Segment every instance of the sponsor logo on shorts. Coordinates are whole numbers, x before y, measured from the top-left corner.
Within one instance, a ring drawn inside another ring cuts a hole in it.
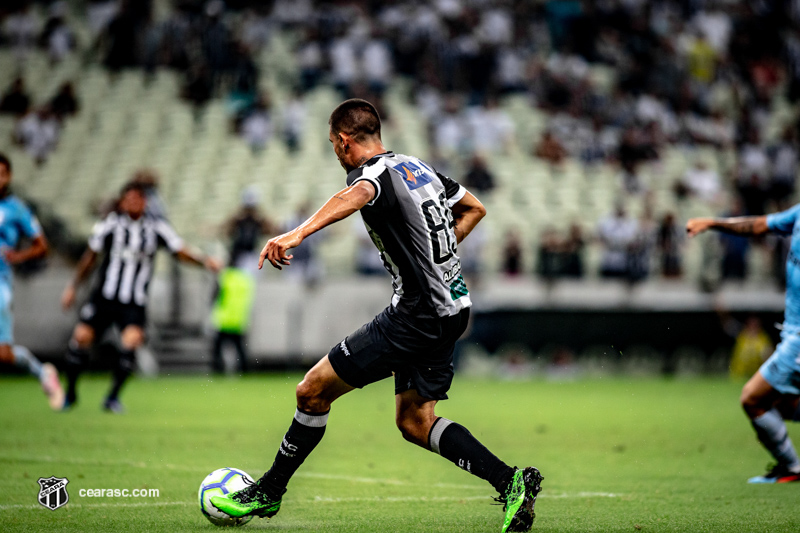
[[[340,347],[346,356],[350,356],[352,354],[351,353],[346,345],[345,341],[344,340],[340,343]]]
[[[445,283],[450,283],[455,277],[461,273],[462,266],[459,260],[454,267],[443,273],[443,279]]]
[[[90,303],[87,303],[81,307],[79,315],[82,320],[90,320],[94,317],[96,310],[94,304]]]

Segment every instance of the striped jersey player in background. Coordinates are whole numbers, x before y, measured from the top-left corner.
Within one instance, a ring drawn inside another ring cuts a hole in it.
[[[89,299],[79,310],[79,321],[69,342],[66,358],[66,371],[68,386],[63,408],[70,409],[77,401],[77,380],[88,359],[88,353],[95,341],[112,325],[116,325],[120,332],[118,364],[113,374],[112,386],[103,404],[105,410],[120,414],[124,409],[118,398],[121,388],[134,369],[135,363],[135,352],[145,341],[146,310],[149,286],[153,273],[155,254],[160,247],[165,247],[181,261],[204,267],[213,272],[219,272],[220,264],[216,259],[202,256],[190,250],[168,222],[147,212],[147,189],[142,185],[133,181],[124,187],[116,209],[96,225],[88,242],[88,248],[79,262],[74,280],[67,285],[62,296],[62,306],[66,311],[75,303],[77,287],[91,274],[99,256],[103,255],[103,260]]]
[[[42,257],[47,254],[48,246],[40,225],[28,207],[17,197],[11,193],[12,167],[10,160],[4,155],[0,153],[0,363],[9,364],[24,368],[38,378],[52,408],[58,410],[63,402],[64,396],[55,367],[49,363],[42,364],[26,347],[14,344],[13,335],[13,316],[12,312],[13,286],[12,266],[33,259]],[[30,245],[20,248],[19,241],[24,238],[30,241]]]
[[[374,106],[364,100],[354,99],[341,103],[331,114],[329,139],[342,166],[347,172],[347,187],[333,197],[298,228],[270,240],[262,251],[259,267],[267,260],[278,269],[291,263],[287,250],[297,247],[307,236],[358,211],[392,279],[394,292],[391,304],[373,320],[341,341],[308,372],[296,389],[297,409],[271,468],[258,482],[236,493],[212,498],[212,504],[233,517],[252,515],[270,517],[277,513],[290,478],[323,437],[332,402],[348,392],[394,375],[396,399],[396,422],[405,440],[438,454],[493,485],[506,509],[503,531],[528,531],[533,523],[535,498],[540,490],[541,474],[533,467],[518,469],[508,466],[482,445],[464,426],[434,414],[436,402],[446,399],[453,377],[453,348],[467,326],[471,301],[460,270],[457,243],[465,238],[486,213],[482,204],[459,184],[435,171],[430,165],[415,157],[391,153],[384,148],[380,132],[380,119]]]

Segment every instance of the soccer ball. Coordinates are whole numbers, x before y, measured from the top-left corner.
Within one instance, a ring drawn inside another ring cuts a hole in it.
[[[250,516],[239,518],[234,518],[218,510],[210,501],[211,496],[223,495],[243,489],[254,482],[246,472],[235,468],[221,468],[210,473],[201,483],[198,494],[201,512],[212,523],[218,526],[240,526],[249,522],[254,517]]]

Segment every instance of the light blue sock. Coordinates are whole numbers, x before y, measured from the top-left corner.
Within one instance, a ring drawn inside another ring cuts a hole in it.
[[[25,347],[20,345],[13,345],[12,350],[16,366],[23,368],[27,368],[30,372],[32,374],[41,380],[42,374],[42,365],[38,359]]]
[[[800,467],[800,461],[787,431],[786,426],[782,417],[776,409],[772,409],[752,420],[753,426],[760,441],[779,463],[790,468],[795,468]]]

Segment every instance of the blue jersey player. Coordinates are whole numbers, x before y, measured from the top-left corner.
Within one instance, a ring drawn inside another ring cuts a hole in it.
[[[759,440],[778,462],[765,475],[749,478],[749,483],[782,483],[800,481],[800,460],[787,431],[784,420],[800,421],[800,299],[800,223],[796,223],[800,217],[800,203],[785,211],[765,216],[739,217],[723,219],[711,218],[693,218],[688,221],[686,228],[689,235],[693,236],[711,229],[734,235],[754,236],[772,233],[791,237],[791,245],[786,267],[786,297],[784,323],[781,334],[781,341],[772,355],[745,385],[741,395],[741,404],[752,424]]]
[[[52,408],[59,409],[64,398],[55,367],[50,364],[42,364],[23,346],[14,345],[13,334],[12,296],[13,292],[12,266],[26,261],[44,256],[47,252],[47,244],[38,222],[28,207],[18,198],[9,192],[12,175],[11,161],[4,155],[0,153],[0,362],[26,368],[39,379]],[[20,249],[19,244],[24,238],[31,242]]]

